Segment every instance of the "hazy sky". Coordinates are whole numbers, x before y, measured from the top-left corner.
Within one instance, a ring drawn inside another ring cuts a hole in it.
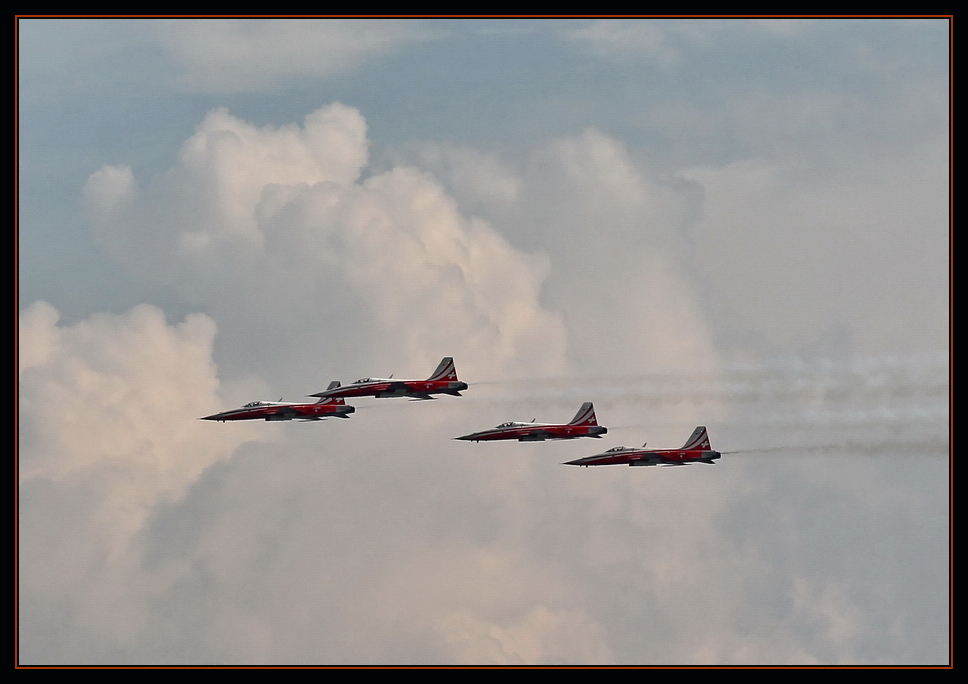
[[[27,663],[439,664],[944,664],[949,660],[949,23],[940,20],[26,20],[19,27],[19,234],[20,660]],[[350,421],[210,424],[196,418],[258,399],[294,399],[365,375],[426,378],[442,356],[454,356],[467,396],[430,402],[360,399]],[[701,423],[724,456],[714,467],[580,469],[560,464],[620,444],[677,447]],[[574,442],[473,444],[450,439],[509,420],[567,421],[583,401],[594,401],[607,438]]]

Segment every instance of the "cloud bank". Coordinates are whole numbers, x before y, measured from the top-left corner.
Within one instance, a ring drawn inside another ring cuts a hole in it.
[[[538,146],[510,160],[457,145],[416,145],[379,170],[370,164],[365,120],[354,108],[333,104],[309,114],[300,125],[257,127],[217,108],[204,117],[167,173],[144,181],[125,165],[105,165],[88,179],[84,199],[102,247],[140,279],[171,292],[198,312],[171,326],[153,305],[63,325],[50,305],[35,303],[21,317],[21,659],[46,663],[851,663],[943,659],[944,569],[945,530],[931,528],[945,497],[916,497],[944,467],[929,459],[898,481],[898,455],[910,462],[916,441],[939,452],[938,425],[945,422],[943,361],[924,368],[803,366],[735,369],[719,360],[694,263],[695,183],[714,188],[718,203],[730,199],[722,174],[670,180],[634,161],[622,143],[594,128]],[[835,428],[839,443],[879,444],[876,450],[796,457],[736,456],[714,468],[582,470],[558,465],[614,443],[471,445],[447,438],[509,419],[567,419],[584,400],[593,400],[615,443],[674,446],[699,422],[708,423],[715,448],[811,445],[808,438]],[[196,418],[256,398],[249,391],[307,394],[337,376],[429,373],[442,355],[455,355],[462,378],[473,384],[465,397],[428,402],[363,401],[351,420],[313,424],[212,425]],[[891,415],[867,412],[873,395]],[[861,426],[841,422],[844,412],[857,412]],[[929,409],[910,413],[909,395]],[[884,436],[900,429],[900,450]]]

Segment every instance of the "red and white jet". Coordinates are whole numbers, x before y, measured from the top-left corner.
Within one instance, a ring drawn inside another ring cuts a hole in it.
[[[312,421],[319,421],[329,417],[348,418],[350,413],[355,412],[355,408],[346,404],[342,398],[326,398],[314,403],[253,401],[240,408],[204,417],[201,419],[221,422],[239,420],[249,420],[282,421],[289,420]]]
[[[699,463],[714,464],[715,460],[721,457],[721,453],[711,449],[705,426],[698,426],[681,449],[645,449],[645,444],[640,448],[619,446],[608,450],[604,453],[567,462],[566,464],[582,466],[625,464],[632,466],[651,466],[655,465],[678,466]]]
[[[434,372],[427,380],[404,380],[389,378],[363,378],[345,386],[340,386],[339,381],[333,381],[328,389],[308,396],[327,398],[372,396],[377,398],[390,397],[405,397],[426,400],[434,399],[433,394],[446,394],[461,397],[460,390],[466,390],[469,385],[458,380],[453,357],[444,357]]]
[[[585,437],[593,437],[598,438],[607,433],[607,428],[598,425],[592,402],[585,402],[570,423],[564,424],[547,424],[511,422],[504,423],[492,429],[455,438],[459,440],[472,441],[508,440],[513,439],[520,441],[536,441],[570,439]]]

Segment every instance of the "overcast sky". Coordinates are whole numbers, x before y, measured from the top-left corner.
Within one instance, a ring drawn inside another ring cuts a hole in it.
[[[949,661],[949,22],[940,20],[21,20],[19,28],[19,289],[20,659],[22,663],[275,664],[943,664]],[[196,419],[255,399],[292,400],[362,376],[428,377],[442,356],[454,356],[466,396],[427,402],[360,398],[349,421],[217,424]],[[561,464],[619,444],[676,447],[701,423],[724,456],[714,467],[580,469]],[[607,438],[572,442],[473,444],[450,439],[509,420],[567,421],[584,401],[593,401]]]

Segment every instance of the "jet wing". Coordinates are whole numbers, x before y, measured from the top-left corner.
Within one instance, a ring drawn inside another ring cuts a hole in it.
[[[425,392],[414,390],[411,386],[404,382],[398,381],[390,382],[384,393],[395,394],[421,400],[432,400],[436,398]]]
[[[286,407],[281,407],[272,415],[284,416],[290,419],[300,417],[311,417],[309,414],[294,407],[288,406]]]

